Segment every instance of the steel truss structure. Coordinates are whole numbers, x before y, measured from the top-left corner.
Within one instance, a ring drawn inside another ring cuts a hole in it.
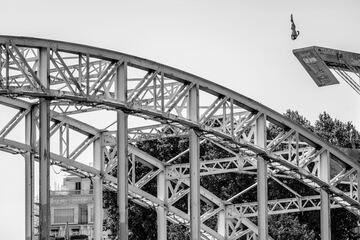
[[[321,239],[331,239],[330,222],[330,209],[342,207],[360,217],[359,192],[357,188],[360,178],[360,166],[358,162],[322,140],[314,134],[267,107],[222,86],[174,68],[145,59],[117,52],[71,43],[23,37],[0,36],[0,103],[13,109],[17,113],[0,129],[0,150],[15,154],[21,154],[25,157],[26,199],[26,239],[33,239],[37,233],[41,240],[49,238],[50,216],[49,179],[50,165],[60,166],[68,172],[93,179],[95,197],[94,218],[95,239],[101,239],[102,229],[102,196],[104,188],[118,192],[119,224],[118,239],[128,240],[128,200],[157,210],[157,239],[167,239],[167,221],[189,226],[192,240],[205,239],[269,239],[267,223],[268,215],[311,210],[321,210]],[[232,173],[254,175],[254,183],[228,199],[222,199],[200,185],[200,177],[208,175]],[[172,159],[158,159],[137,148],[134,143],[145,140],[164,138],[171,136],[189,137],[189,148]],[[116,130],[99,128],[76,118],[79,114],[100,112],[104,110],[113,111],[117,115],[112,125]],[[230,157],[218,159],[204,159],[200,153],[200,145],[210,143],[228,152]],[[274,181],[284,187],[292,197],[268,200],[268,181]],[[34,176],[35,166],[39,166],[39,231],[35,227]],[[317,194],[310,196],[302,196],[285,183],[288,178],[296,180],[313,189]],[[257,203],[235,203],[252,188],[257,188]],[[128,116],[134,116],[149,120],[149,124],[133,128],[128,127]],[[10,134],[25,121],[25,139],[15,141]],[[79,161],[79,155],[92,148],[92,167]],[[155,179],[157,183],[157,196],[146,191],[144,186]],[[188,199],[187,212],[177,208],[176,203],[184,197]],[[266,129],[272,125],[280,129],[278,136],[269,136]],[[148,168],[147,174],[138,176],[137,167]],[[188,159],[188,163],[178,164],[176,160],[181,157]],[[216,219],[216,227],[207,223],[208,219]],[[110,174],[115,167],[118,171],[117,178]],[[75,133],[80,137],[70,137]]]

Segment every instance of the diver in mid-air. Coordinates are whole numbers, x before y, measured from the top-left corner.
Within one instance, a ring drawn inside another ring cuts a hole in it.
[[[296,27],[293,20],[293,16],[291,13],[291,31],[292,29],[291,39],[293,40],[297,39],[298,35],[299,37],[300,32],[296,30]]]

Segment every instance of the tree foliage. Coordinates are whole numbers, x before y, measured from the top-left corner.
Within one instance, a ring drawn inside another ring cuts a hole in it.
[[[319,115],[319,119],[315,123],[315,127],[314,132],[318,135],[323,139],[334,145],[338,147],[352,148],[356,148],[356,149],[360,148],[360,144],[359,133],[355,128],[355,126],[350,122],[341,122],[340,120],[331,118],[330,114],[324,112]]]
[[[311,240],[316,239],[316,235],[314,231],[309,229],[307,224],[301,224],[296,214],[284,214],[280,215],[276,215],[269,217],[269,232],[272,237],[276,240]]]

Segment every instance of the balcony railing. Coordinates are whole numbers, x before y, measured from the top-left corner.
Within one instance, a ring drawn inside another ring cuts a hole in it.
[[[62,190],[50,191],[50,195],[53,196],[58,196],[75,195],[89,195],[93,194],[93,189],[87,189],[83,190]]]

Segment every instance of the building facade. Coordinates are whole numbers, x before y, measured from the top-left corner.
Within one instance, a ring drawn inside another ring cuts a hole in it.
[[[94,199],[92,185],[90,179],[73,176],[65,177],[60,191],[51,191],[51,230],[50,234],[53,239],[93,239],[93,229],[94,213],[93,209],[94,205]],[[103,239],[108,239],[104,233]]]

